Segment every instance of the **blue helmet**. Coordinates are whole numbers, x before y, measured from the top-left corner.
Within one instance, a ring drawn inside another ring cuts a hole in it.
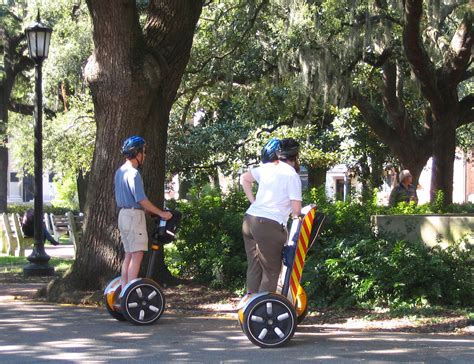
[[[143,149],[145,145],[145,140],[142,138],[138,136],[132,136],[128,138],[124,141],[124,142],[121,149],[121,153],[127,157],[132,158],[136,157],[139,152],[143,151]]]
[[[278,159],[278,157],[276,153],[277,151],[280,147],[280,140],[275,138],[272,138],[266,143],[262,149],[261,154],[261,159],[262,163],[266,163],[274,161]]]

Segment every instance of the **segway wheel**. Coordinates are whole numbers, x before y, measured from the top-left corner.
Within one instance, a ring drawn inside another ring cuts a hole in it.
[[[109,314],[114,318],[119,321],[126,321],[126,319],[120,311],[120,306],[117,302],[120,294],[121,289],[120,282],[120,277],[117,277],[109,283],[104,292],[104,304]]]
[[[265,348],[278,347],[283,345],[291,339],[295,331],[297,323],[296,322],[297,318],[295,310],[292,304],[283,296],[275,294],[267,294],[256,298],[248,305],[244,313],[243,330],[250,341],[256,345]]]
[[[129,321],[137,325],[150,325],[157,321],[161,316],[164,310],[165,304],[165,298],[161,289],[157,283],[149,279],[139,279],[127,286],[121,297],[121,311],[124,317]]]

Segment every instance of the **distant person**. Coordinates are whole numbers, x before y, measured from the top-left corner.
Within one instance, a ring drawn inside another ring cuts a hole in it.
[[[26,211],[23,217],[22,222],[22,226],[21,226],[23,233],[25,237],[34,237],[34,209],[31,208]],[[53,245],[55,246],[60,245],[58,241],[54,239],[47,229],[45,224],[43,221],[43,242],[47,240]]]
[[[416,186],[413,185],[413,178],[409,170],[402,170],[399,175],[399,179],[400,183],[392,189],[389,199],[389,206],[395,206],[401,202],[413,202],[418,203],[418,199],[416,190]]]

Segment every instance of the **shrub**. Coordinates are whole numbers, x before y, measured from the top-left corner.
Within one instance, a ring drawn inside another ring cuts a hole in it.
[[[319,237],[310,252],[304,269],[302,282],[312,305],[325,306],[355,306],[372,307],[376,306],[443,305],[470,306],[474,300],[472,246],[468,246],[463,250],[459,244],[453,245],[447,249],[429,248],[421,243],[377,238],[372,235],[370,224],[371,214],[408,213],[426,213],[441,209],[445,212],[472,212],[472,204],[443,206],[401,204],[393,208],[378,206],[370,196],[363,201],[332,202],[327,200],[322,189],[314,189],[305,194],[305,203],[316,203],[319,210],[326,214],[326,222]],[[235,191],[222,198],[218,191],[208,190],[199,195],[196,190],[192,192],[189,201],[179,201],[177,208],[183,212],[182,227],[173,248],[168,250],[167,260],[170,267],[179,273],[213,286],[237,290],[243,289],[245,282],[246,259],[241,230],[242,219],[248,203],[243,192]]]
[[[182,226],[175,244],[176,250],[168,264],[181,274],[216,287],[224,287],[232,289],[242,288],[246,269],[246,259],[241,230],[243,214],[248,204],[243,192],[234,191],[222,198],[217,191],[211,191],[200,197],[196,191],[192,191],[189,201],[179,201],[176,206],[183,214]]]
[[[462,249],[456,244],[444,250],[438,247],[429,248],[421,243],[380,239],[355,235],[344,239],[332,239],[318,243],[313,253],[308,260],[303,276],[310,299],[322,306],[332,305],[345,307],[350,306],[397,306],[401,304],[418,305],[422,304],[468,306],[472,305],[474,294],[472,248]]]

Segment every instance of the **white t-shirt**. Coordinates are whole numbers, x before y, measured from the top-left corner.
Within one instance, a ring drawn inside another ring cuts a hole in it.
[[[290,200],[302,201],[302,190],[300,177],[292,166],[282,161],[278,163],[266,163],[256,168],[249,170],[253,177],[259,184],[256,199],[251,205],[247,211],[249,215],[267,218],[282,224],[286,225],[290,214],[292,210]]]

